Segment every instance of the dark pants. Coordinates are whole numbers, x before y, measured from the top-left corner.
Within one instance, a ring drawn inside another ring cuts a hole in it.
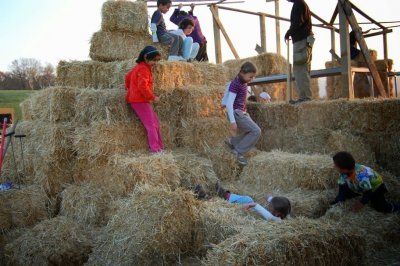
[[[208,60],[207,49],[207,42],[203,42],[205,43],[201,44],[197,55],[196,58],[197,61],[201,61],[208,62],[209,58]]]
[[[400,210],[400,208],[399,204],[391,203],[387,202],[384,195],[387,191],[385,184],[382,184],[381,186],[369,195],[369,201],[374,209],[380,212],[388,213],[391,212],[395,212]],[[339,188],[339,192],[335,200],[335,202],[342,202],[346,200],[346,199],[350,199],[355,197],[360,196],[360,195],[349,189],[347,185],[340,185]]]

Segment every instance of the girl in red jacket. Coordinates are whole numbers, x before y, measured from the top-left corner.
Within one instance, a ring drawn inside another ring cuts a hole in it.
[[[157,114],[154,111],[152,107],[151,102],[155,103],[159,101],[159,98],[153,94],[152,87],[153,80],[152,79],[152,67],[162,58],[160,53],[154,46],[146,46],[140,53],[138,59],[136,60],[137,64],[125,77],[125,87],[127,91],[126,100],[127,102],[135,112],[143,124],[146,129],[149,147],[150,152],[156,153],[161,152],[164,148],[161,136],[159,122]]]

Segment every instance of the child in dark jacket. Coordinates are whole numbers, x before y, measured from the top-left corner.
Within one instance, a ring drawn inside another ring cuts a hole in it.
[[[152,75],[152,67],[162,58],[160,53],[154,46],[146,46],[140,53],[138,59],[136,60],[137,64],[125,77],[126,100],[142,122],[147,132],[148,143],[150,152],[156,153],[163,151],[164,147],[161,136],[158,117],[151,106],[151,102],[158,102],[159,98],[153,94],[152,87],[153,82]]]
[[[387,189],[380,174],[368,167],[360,164],[356,164],[355,160],[351,154],[344,151],[342,151],[335,154],[333,157],[335,167],[340,174],[338,182],[339,186],[339,192],[332,204],[335,204],[339,202],[343,202],[347,199],[353,198],[361,195],[361,200],[355,203],[352,209],[354,211],[358,211],[363,208],[366,204],[370,203],[375,210],[386,213],[393,212],[400,212],[400,205],[396,203],[391,203],[387,202],[384,195],[387,191]]]

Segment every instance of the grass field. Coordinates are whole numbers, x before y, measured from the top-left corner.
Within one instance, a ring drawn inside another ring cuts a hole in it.
[[[15,112],[15,120],[22,120],[22,116],[20,107],[19,106],[20,102],[29,97],[29,95],[36,91],[28,90],[0,90],[0,108],[14,108]]]

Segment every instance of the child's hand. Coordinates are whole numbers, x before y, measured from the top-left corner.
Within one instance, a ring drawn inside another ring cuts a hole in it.
[[[256,203],[253,202],[253,203],[244,204],[243,206],[243,210],[247,211],[252,208],[256,206]]]
[[[234,133],[238,132],[237,131],[237,126],[236,122],[232,123],[231,124],[231,131]]]
[[[191,5],[190,5],[192,12],[194,10],[195,4],[196,3],[191,3]]]
[[[179,11],[183,6],[183,4],[181,2],[178,6]]]
[[[364,207],[364,203],[363,205],[362,203],[358,201],[359,202],[354,203],[354,205],[352,207],[352,211],[354,212],[358,212]]]
[[[157,96],[156,95],[153,101],[154,103],[158,103],[159,101],[159,97]]]

